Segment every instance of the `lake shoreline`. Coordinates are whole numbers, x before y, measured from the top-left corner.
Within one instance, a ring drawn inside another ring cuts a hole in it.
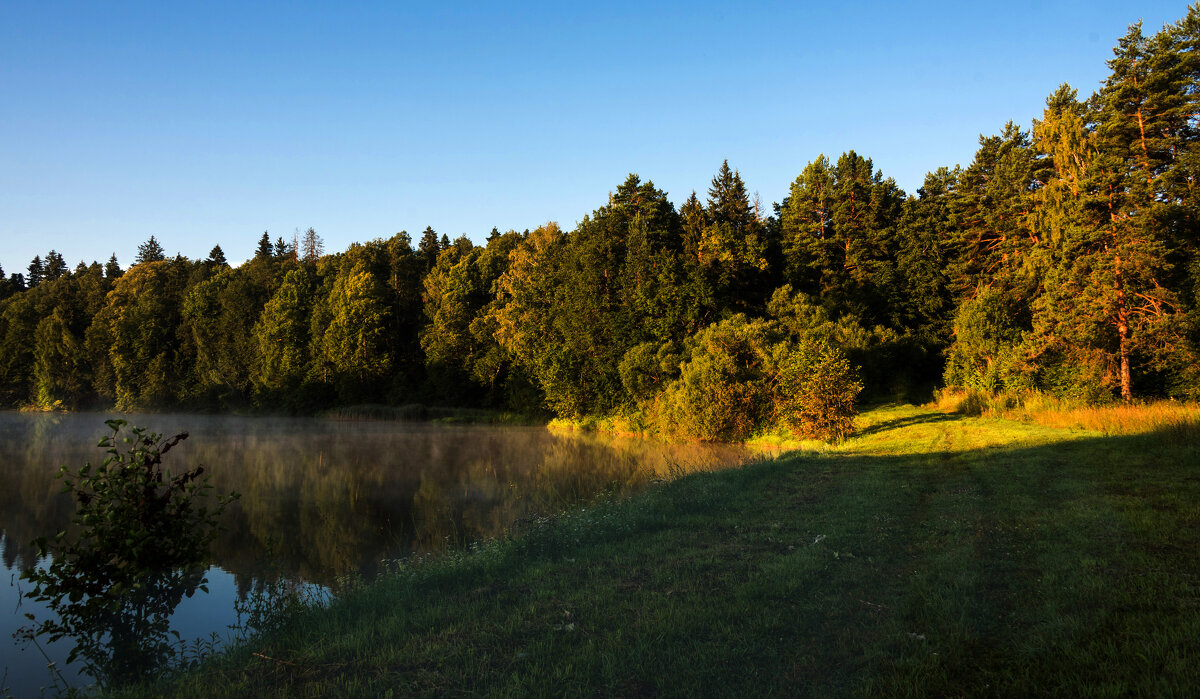
[[[270,693],[341,695],[480,693],[485,694],[897,694],[1178,693],[1200,681],[1200,668],[1187,660],[1200,654],[1200,608],[1195,604],[1199,541],[1200,501],[1196,439],[1175,432],[1106,436],[991,418],[978,418],[894,405],[864,414],[858,436],[828,453],[801,453],[729,470],[683,476],[626,498],[610,497],[530,524],[520,534],[396,568],[376,581],[348,590],[328,608],[298,612],[279,632],[230,649],[168,683],[128,691],[129,695],[207,696]]]

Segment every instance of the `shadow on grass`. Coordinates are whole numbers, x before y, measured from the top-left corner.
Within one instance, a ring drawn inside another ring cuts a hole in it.
[[[929,412],[892,419],[855,431],[854,436],[858,437],[871,435],[921,424],[929,424],[949,422],[960,420],[964,417],[958,414]]]

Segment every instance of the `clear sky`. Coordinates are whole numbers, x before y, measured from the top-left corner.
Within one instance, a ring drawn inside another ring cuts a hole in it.
[[[424,227],[482,242],[491,228],[524,230],[554,219],[567,228],[599,206],[630,171],[652,180],[678,205],[693,189],[703,194],[724,158],[767,205],[783,199],[791,182],[811,159],[855,149],[911,194],[936,166],[970,163],[980,134],[995,134],[1010,118],[1027,128],[1057,84],[1069,81],[1084,97],[1100,86],[1112,48],[1130,23],[1142,18],[1149,33],[1184,16],[1185,3],[1126,0],[971,2],[592,3],[582,10],[567,3],[64,2],[1,0],[0,13],[0,261],[6,273],[23,272],[33,256],[56,248],[71,264],[116,256],[125,267],[152,233],[169,253],[202,259],[218,243],[233,263],[248,258],[263,230],[290,239],[295,228],[316,227],[329,252],[406,229],[416,241]]]

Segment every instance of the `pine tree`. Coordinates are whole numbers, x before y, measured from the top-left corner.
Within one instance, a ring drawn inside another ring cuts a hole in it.
[[[833,228],[834,182],[836,174],[827,158],[822,155],[807,165],[793,183],[780,211],[781,246],[785,261],[784,279],[797,290],[818,298],[822,291],[822,277],[836,269],[836,236]]]
[[[31,262],[28,267],[27,284],[28,288],[33,288],[37,286],[42,282],[44,274],[44,265],[39,254]]]
[[[134,263],[136,265],[145,263],[162,261],[166,259],[164,250],[153,234],[147,241],[139,246],[138,253]]]
[[[943,167],[927,175],[916,197],[907,199],[897,232],[897,264],[904,293],[893,295],[893,303],[897,316],[893,324],[913,332],[929,345],[944,348],[950,341],[951,327],[954,311],[954,301],[946,269],[951,254],[950,203],[959,172]]]
[[[700,257],[700,247],[705,227],[709,224],[704,207],[693,190],[688,198],[680,208],[679,213],[681,220],[684,249],[685,253],[689,259],[699,261]]]
[[[269,259],[272,257],[274,250],[269,237],[269,232],[264,231],[259,240],[254,257],[254,259],[263,260]]]
[[[1039,241],[1030,221],[1031,203],[1030,194],[1036,186],[1034,173],[1035,155],[1027,133],[1010,121],[998,136],[980,136],[980,146],[971,165],[960,173],[951,204],[951,212],[956,253],[949,266],[949,280],[958,298],[972,296],[980,284],[998,284],[1005,287],[1022,287],[1023,291],[1013,292],[1022,295],[1035,280],[1028,272],[1024,257]]]
[[[1095,101],[1096,156],[1089,167],[1084,205],[1088,221],[1069,244],[1060,292],[1055,295],[1057,315],[1067,311],[1066,326],[1115,358],[1121,398],[1132,400],[1134,353],[1153,352],[1169,341],[1176,296],[1161,284],[1168,267],[1165,243],[1169,236],[1163,226],[1163,175],[1171,156],[1169,133],[1183,128],[1178,122],[1178,84],[1158,70],[1167,61],[1156,53],[1164,47],[1160,37],[1146,40],[1138,22],[1120,40],[1109,63],[1111,72]],[[1115,339],[1101,329],[1115,329]]]
[[[224,253],[220,245],[215,245],[211,250],[206,261],[209,266],[218,268],[229,267],[228,263]]]
[[[1149,39],[1143,35],[1140,23],[1132,25],[1114,50],[1109,78],[1085,110],[1068,87],[1060,88],[1048,101],[1044,119],[1035,125],[1038,147],[1044,154],[1044,185],[1036,193],[1041,231],[1049,238],[1050,265],[1034,309],[1035,348],[1044,366],[1048,358],[1060,357],[1060,363],[1080,368],[1074,385],[1086,380],[1089,392],[1115,388],[1124,401],[1133,399],[1135,375],[1176,363],[1184,347],[1178,326],[1178,296],[1169,286],[1173,203],[1168,184],[1177,151],[1186,150],[1180,136],[1190,129],[1177,108],[1187,97],[1176,72],[1168,29]]]
[[[762,304],[765,292],[761,283],[765,278],[767,248],[764,228],[752,211],[745,186],[739,174],[729,168],[728,162],[724,161],[708,191],[708,201],[705,211],[707,222],[698,245],[698,259],[703,268],[719,307],[737,310],[750,310]]]
[[[114,280],[120,277],[123,273],[116,256],[114,252],[110,257],[109,261],[104,265],[104,275],[106,279]]]
[[[417,252],[418,257],[422,260],[425,272],[431,270],[436,263],[441,247],[437,234],[432,228],[427,226],[418,243]]]
[[[62,255],[52,249],[47,255],[43,267],[42,281],[52,281],[60,278],[68,273],[68,268]]]
[[[874,169],[872,161],[851,151],[842,155],[834,167],[823,155],[808,165],[792,185],[789,196],[780,208],[780,244],[786,264],[785,280],[799,290],[819,298],[831,310],[854,313],[874,324],[885,322],[893,315],[888,307],[887,287],[894,283],[895,231],[902,210],[903,194],[891,179]]]
[[[284,259],[293,254],[294,250],[281,236],[278,236],[273,248],[272,256],[276,259]]]

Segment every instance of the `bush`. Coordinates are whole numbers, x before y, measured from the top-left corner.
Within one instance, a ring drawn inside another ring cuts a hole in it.
[[[1026,333],[1021,326],[1022,310],[1000,293],[988,287],[981,287],[975,298],[964,301],[958,310],[954,324],[955,339],[949,350],[944,377],[946,385],[990,393],[1007,388],[1022,389],[1031,387],[1021,370],[1022,348]]]
[[[742,440],[778,421],[801,437],[837,442],[851,434],[856,400],[863,386],[849,360],[822,334],[813,331],[799,339],[773,321],[753,320],[737,315],[704,328],[687,341],[679,378],[668,385],[649,412],[662,433],[706,439]],[[639,356],[648,357],[649,351],[640,351]]]
[[[765,321],[749,321],[739,314],[703,329],[686,341],[685,362],[681,365],[679,378],[668,386],[660,396],[654,411],[659,430],[668,434],[706,439],[741,440],[750,436],[772,409],[769,388],[771,373],[771,324]]]
[[[219,498],[213,510],[199,502],[210,488],[200,466],[174,475],[162,468],[162,457],[188,435],[184,433],[167,439],[134,426],[131,436],[123,437],[124,420],[108,420],[112,434],[99,441],[108,456],[98,467],[88,463],[74,473],[63,465],[59,476],[77,503],[70,533],[60,531],[51,543],[42,538],[34,542],[41,556],[52,556],[47,566],[27,569],[21,577],[34,583],[28,597],[44,603],[56,616],[39,622],[31,632],[54,641],[69,636],[76,642],[67,662],[81,657],[89,673],[104,685],[119,685],[152,677],[181,651],[168,640],[169,617],[182,598],[204,588],[208,548],[217,531],[218,517],[231,498]]]
[[[838,349],[823,341],[809,341],[782,349],[776,384],[777,388],[776,411],[779,421],[799,436],[833,442],[842,441],[852,433],[855,413],[855,402],[863,387],[851,365]]]

